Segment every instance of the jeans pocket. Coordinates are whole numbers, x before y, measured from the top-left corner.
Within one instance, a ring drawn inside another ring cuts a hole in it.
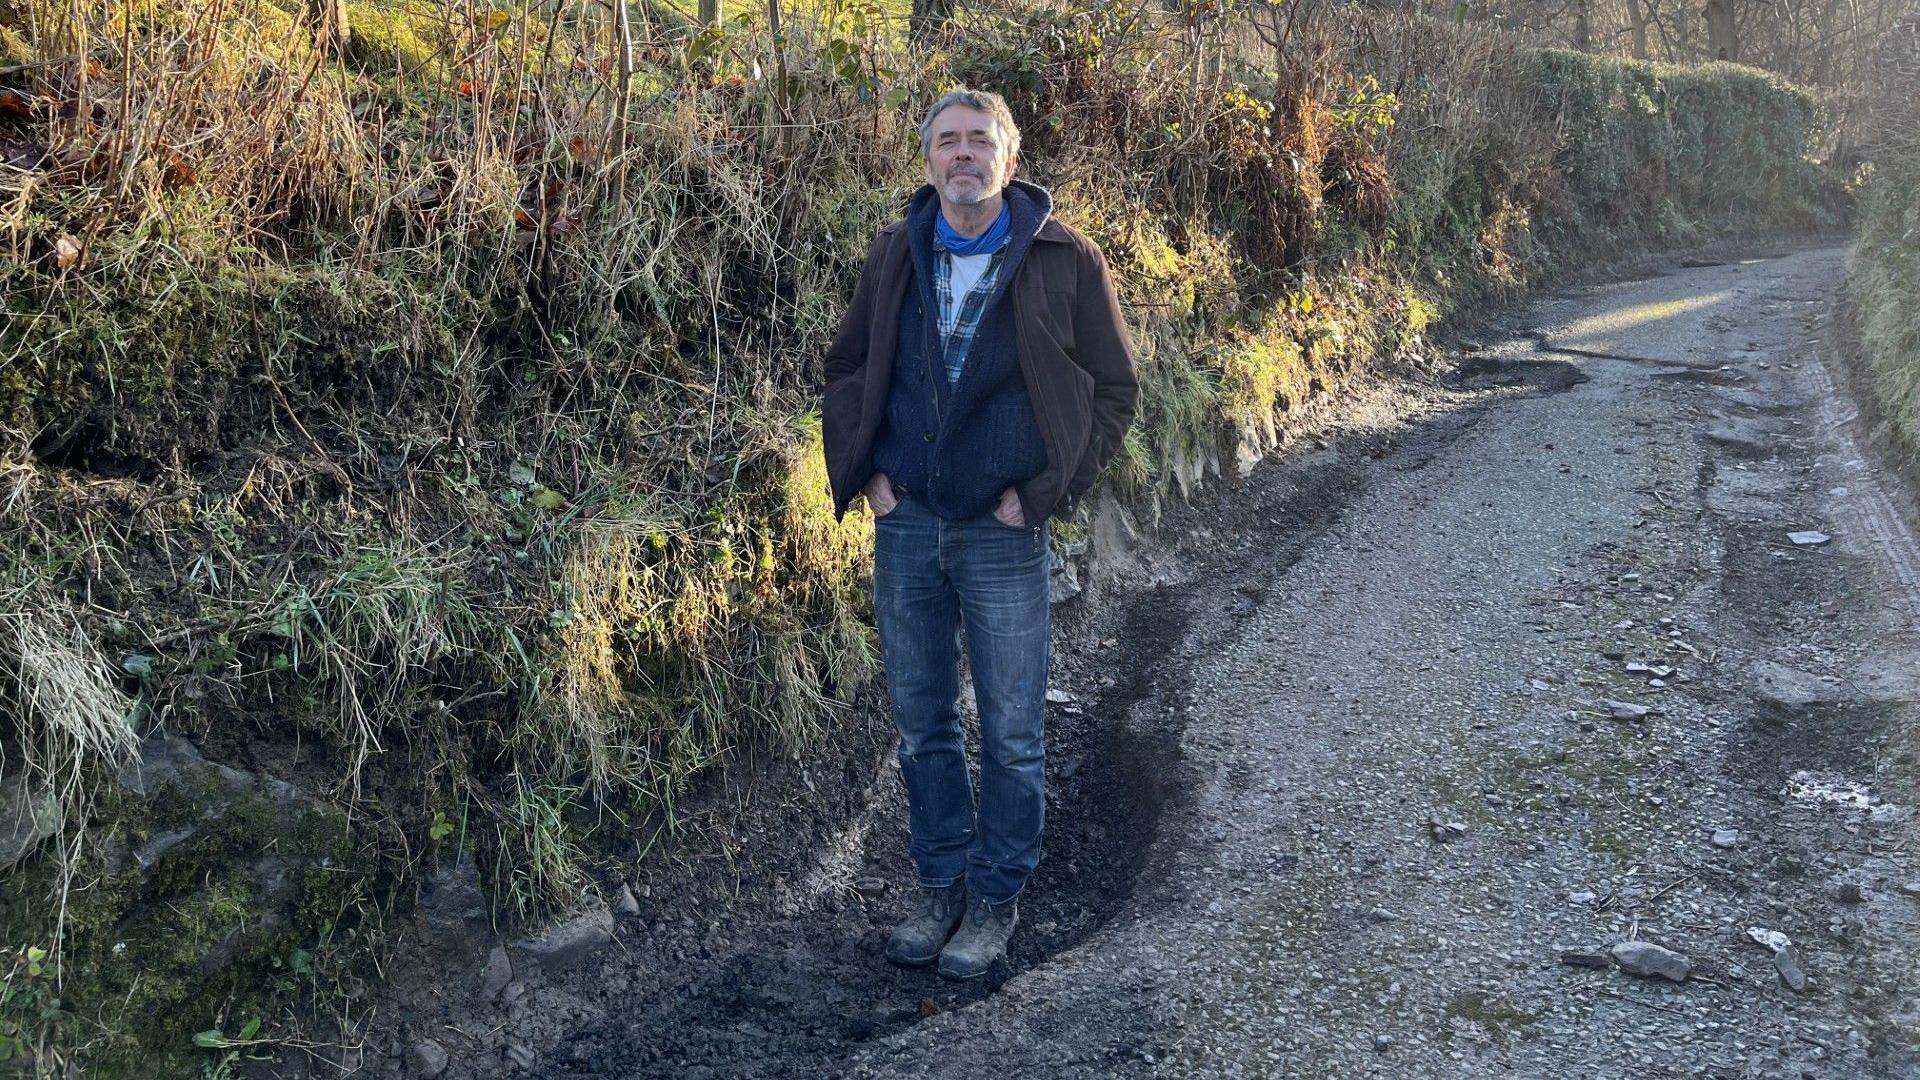
[[[874,513],[872,518],[875,522],[899,520],[905,516],[902,512],[910,500],[905,496],[897,494],[893,508],[883,514]],[[872,506],[870,501],[868,510],[872,511]]]

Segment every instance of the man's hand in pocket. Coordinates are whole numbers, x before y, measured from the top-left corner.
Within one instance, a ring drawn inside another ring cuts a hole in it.
[[[1003,524],[1013,528],[1025,528],[1026,524],[1022,507],[1016,489],[1009,487],[1002,495],[994,511],[995,518]]]
[[[898,502],[889,479],[884,473],[876,472],[865,485],[864,492],[874,518],[884,517],[895,509]]]

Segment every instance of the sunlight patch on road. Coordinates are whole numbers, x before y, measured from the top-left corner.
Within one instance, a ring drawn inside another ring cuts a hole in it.
[[[1597,339],[1604,339],[1654,323],[1669,320],[1729,301],[1735,296],[1731,289],[1651,302],[1597,312],[1584,317],[1569,325],[1563,333],[1554,335],[1555,344],[1587,345]]]

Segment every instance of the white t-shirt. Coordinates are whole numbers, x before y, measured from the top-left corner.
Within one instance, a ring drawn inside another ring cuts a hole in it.
[[[950,333],[957,317],[960,306],[987,269],[993,257],[993,252],[966,256],[949,253],[949,283],[948,296],[940,314],[942,333]]]

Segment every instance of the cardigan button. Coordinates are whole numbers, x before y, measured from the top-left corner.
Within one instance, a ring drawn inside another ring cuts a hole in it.
[[[935,442],[935,434],[931,432],[923,433],[923,439],[925,442],[930,444]]]

